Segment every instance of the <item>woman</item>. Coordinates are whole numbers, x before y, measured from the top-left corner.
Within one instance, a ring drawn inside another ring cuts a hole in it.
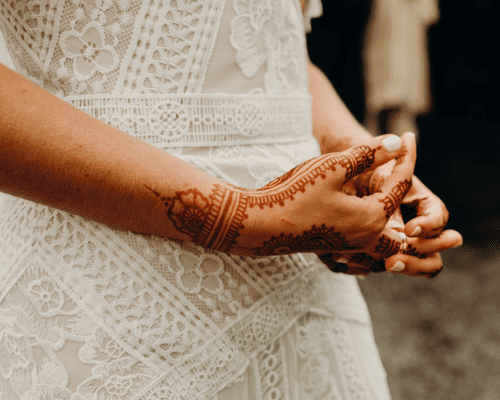
[[[442,268],[437,252],[461,242],[459,233],[442,230],[447,217],[444,205],[413,176],[415,151],[413,135],[367,139],[317,69],[307,65],[301,6],[294,1],[126,1],[98,0],[91,2],[61,0],[54,2],[1,3],[1,25],[17,70],[32,82],[0,66],[1,190],[11,194],[2,209],[1,235],[0,380],[4,399],[80,399],[389,398],[384,374],[373,340],[368,313],[354,277],[332,273],[313,253],[319,254],[332,268],[365,275],[386,256],[386,267],[408,275],[433,275]],[[359,199],[344,192],[364,188],[361,178],[350,188],[344,185],[397,157],[396,164],[377,193]],[[421,202],[419,216],[406,224],[404,231],[421,237],[407,238],[385,224],[399,206],[405,198]],[[312,92],[324,100],[314,103],[314,129],[323,151],[347,150],[322,156],[311,133],[310,99],[307,93],[307,68]],[[415,252],[430,254],[419,260]]]
[[[365,123],[371,133],[376,134],[389,132],[400,134],[408,130],[417,132],[416,116],[429,112],[431,105],[428,52],[427,47],[428,28],[439,20],[438,0],[374,0],[366,34],[364,50],[366,100],[366,112]],[[384,121],[383,112],[387,113],[387,124],[383,127]]]

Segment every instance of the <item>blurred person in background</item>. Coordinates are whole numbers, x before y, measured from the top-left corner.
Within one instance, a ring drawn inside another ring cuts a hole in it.
[[[427,34],[429,26],[436,23],[439,18],[438,0],[373,0],[370,18],[367,26],[363,52],[366,99],[365,125],[370,132],[375,135],[388,133],[401,134],[407,131],[418,133],[416,117],[429,111],[431,104],[427,42]]]

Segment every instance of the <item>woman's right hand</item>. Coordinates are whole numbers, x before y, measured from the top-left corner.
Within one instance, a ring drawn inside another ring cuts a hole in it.
[[[396,253],[401,240],[397,232],[386,227],[387,221],[400,206],[402,200],[410,188],[416,156],[414,134],[406,134],[401,139],[394,135],[387,135],[368,140],[363,144],[339,153],[326,154],[303,163],[262,188],[251,190],[235,187],[229,190],[221,186],[214,189],[209,201],[217,205],[218,211],[204,221],[208,221],[195,241],[206,247],[230,253],[255,256],[287,254],[301,252],[310,252],[318,254],[337,252],[357,253],[362,252],[379,254],[384,258]],[[391,174],[378,193],[361,198],[346,194],[343,188],[345,183],[359,174],[373,169],[395,158],[397,162]],[[179,200],[179,212],[185,208]],[[173,207],[172,219],[178,218]],[[189,202],[196,203],[195,197],[190,197]]]

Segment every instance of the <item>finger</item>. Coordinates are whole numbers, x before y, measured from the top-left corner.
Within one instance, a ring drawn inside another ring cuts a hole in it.
[[[409,203],[404,202],[402,208],[406,209],[411,216],[405,227],[405,231],[408,236],[434,237],[440,234],[443,230],[448,222],[449,214],[445,204],[424,185],[417,177],[413,177],[413,186],[409,197]]]
[[[366,141],[364,144],[353,147],[333,157],[337,164],[344,168],[344,180],[343,184],[361,173],[372,170],[401,155],[403,148],[403,142],[397,135],[384,135]]]
[[[416,147],[414,134],[410,133],[406,133],[402,136],[403,148],[402,154],[398,158],[397,162],[393,169],[391,174],[386,180],[382,186],[381,191],[367,197],[374,201],[378,201],[378,206],[382,208],[387,220],[399,209],[404,198],[412,186],[412,180],[416,157]]]
[[[388,271],[394,274],[399,274],[416,277],[433,278],[437,276],[442,271],[443,267],[442,259],[439,253],[430,253],[426,259],[421,259],[408,255],[398,254],[387,259],[385,264]]]
[[[352,275],[368,275],[370,271],[370,266],[365,261],[364,265],[358,263],[352,260],[344,255],[337,253],[329,253],[318,256],[319,258],[332,272],[341,273]]]
[[[434,237],[438,235],[442,232],[448,221],[449,214],[443,203],[439,199],[436,201],[425,201],[425,203],[417,209],[417,216],[406,223],[405,230],[408,236],[417,237],[415,236],[426,237]]]
[[[356,253],[351,259],[353,264],[359,267],[364,269],[368,269],[372,272],[379,273],[377,272],[382,272],[386,270],[385,265],[385,260],[378,258],[378,259],[366,253]]]
[[[366,249],[368,253],[376,255],[382,258],[386,258],[391,256],[397,254],[400,249],[403,238],[405,234],[397,231],[386,226],[371,246],[367,246]]]
[[[405,223],[404,225],[403,217],[400,210],[398,209],[391,217],[388,222],[386,226],[391,229],[395,230],[399,232],[404,232],[405,228]]]
[[[454,230],[445,230],[438,236],[434,238],[408,238],[408,243],[406,253],[407,254],[422,258],[421,256],[428,253],[432,253],[444,251],[462,245],[463,239],[460,233]]]
[[[370,194],[372,194],[380,191],[386,179],[390,176],[393,169],[396,163],[396,160],[392,160],[375,169],[370,176],[368,184],[368,190]]]

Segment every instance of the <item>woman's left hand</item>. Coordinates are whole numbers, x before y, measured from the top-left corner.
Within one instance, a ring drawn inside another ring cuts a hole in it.
[[[432,192],[415,176],[412,179],[413,185],[403,202],[402,208],[404,213],[409,214],[408,220],[406,224],[404,230],[408,237],[413,237],[430,238],[439,236],[448,222],[449,214],[444,202]]]
[[[436,237],[432,238],[416,237],[406,237],[403,245],[392,243],[387,246],[380,245],[374,253],[332,253],[320,256],[321,260],[334,272],[365,276],[372,272],[381,272],[386,270],[390,272],[411,276],[433,278],[439,274],[444,266],[439,252],[462,245],[462,235],[454,230],[444,230]],[[405,236],[405,228],[401,214],[397,212],[389,221],[387,226]]]

